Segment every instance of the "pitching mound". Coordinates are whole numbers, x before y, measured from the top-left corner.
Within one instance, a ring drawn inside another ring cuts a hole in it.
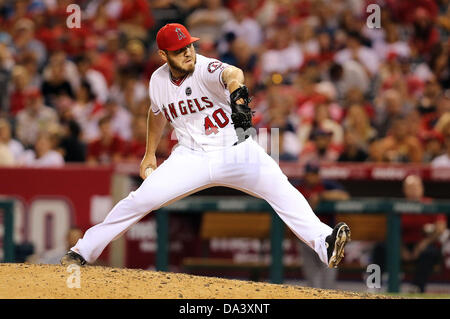
[[[278,299],[371,298],[386,298],[378,295],[364,294],[331,290],[305,288],[297,286],[282,285],[197,276],[175,273],[158,272],[130,269],[122,269],[94,266],[80,268],[80,288],[69,288],[67,284],[68,278],[76,272],[69,273],[67,268],[59,265],[11,264],[0,264],[0,299],[20,298],[71,299],[83,298],[120,299],[183,299]],[[71,280],[72,285],[76,285],[76,280]]]

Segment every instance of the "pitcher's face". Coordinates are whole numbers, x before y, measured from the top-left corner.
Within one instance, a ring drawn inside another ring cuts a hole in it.
[[[161,56],[165,62],[167,62],[170,68],[177,73],[186,74],[191,73],[195,70],[196,56],[196,52],[192,43],[187,46],[175,51],[160,51]]]

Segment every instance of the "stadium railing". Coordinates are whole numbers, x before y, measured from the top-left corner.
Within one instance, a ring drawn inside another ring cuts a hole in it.
[[[0,233],[0,248],[2,252],[0,255],[0,261],[5,262],[14,262],[14,243],[13,239],[14,223],[14,216],[13,212],[14,204],[12,200],[4,199],[0,199],[0,218],[1,222],[0,224],[1,228]]]
[[[170,213],[175,212],[193,213],[212,212],[266,212],[271,213],[272,218],[270,239],[271,245],[270,282],[275,283],[283,283],[283,256],[282,243],[284,236],[284,224],[269,204],[263,200],[255,198],[239,197],[190,196],[158,210],[156,219],[157,225],[157,245],[156,268],[160,271],[168,271],[168,232]],[[435,201],[431,203],[421,203],[398,199],[374,198],[360,198],[344,201],[330,201],[320,203],[315,212],[319,214],[333,214],[337,213],[354,214],[386,214],[387,239],[387,271],[389,275],[388,292],[399,292],[400,283],[401,251],[401,231],[400,214],[404,213],[431,214],[445,213],[450,215],[450,201]]]

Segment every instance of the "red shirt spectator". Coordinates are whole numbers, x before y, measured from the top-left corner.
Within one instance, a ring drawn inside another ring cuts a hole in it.
[[[148,1],[144,0],[122,0],[122,10],[120,16],[120,21],[125,22],[131,22],[136,25],[136,22],[147,29],[151,28],[155,24],[149,7]]]
[[[320,166],[314,162],[309,162],[304,167],[304,177],[300,183],[296,187],[308,201],[313,209],[318,205],[321,200],[345,200],[349,199],[349,193],[345,190],[343,186],[336,182],[322,179],[320,175]],[[333,216],[327,215],[325,216],[319,216],[322,222],[332,223]]]
[[[403,23],[411,23],[414,21],[416,9],[421,8],[426,9],[429,15],[433,18],[437,17],[438,11],[438,7],[435,0],[410,0],[406,1],[402,0],[385,0],[386,4],[391,10],[395,18]],[[374,3],[377,1],[369,1],[368,2]]]
[[[415,243],[421,241],[425,236],[424,229],[424,225],[429,224],[434,224],[437,222],[446,222],[446,218],[445,214],[432,214],[428,215],[408,214],[402,214],[401,218],[402,230],[402,241],[407,244],[410,243]],[[427,201],[431,202],[431,200],[424,198],[424,202]]]
[[[445,214],[401,214],[402,234],[402,240],[404,244],[417,243],[426,237],[424,226],[427,224],[434,225],[441,222],[446,223],[446,218]],[[403,184],[403,189],[406,199],[423,203],[431,203],[432,199],[423,196],[424,192],[423,184],[420,177],[412,175],[406,178]]]
[[[410,43],[411,47],[416,50],[418,55],[429,54],[432,48],[435,44],[439,43],[439,31],[435,26],[432,18],[427,10],[423,8],[417,8],[415,12],[413,25],[414,29],[414,33]]]
[[[12,116],[16,116],[18,112],[24,109],[25,108],[26,94],[24,91],[16,90],[11,93],[10,100],[10,113]]]
[[[128,144],[124,153],[124,155],[127,159],[134,160],[139,160],[143,158],[145,154],[146,150],[146,142],[133,139]]]
[[[10,95],[10,107],[9,112],[10,110],[11,115],[15,116],[20,111],[24,109],[27,97],[27,93],[31,92],[33,88],[29,88],[29,74],[26,68],[20,65],[14,67],[12,74],[12,78],[13,90]]]
[[[124,152],[124,156],[127,160],[134,161],[140,161],[144,157],[146,150],[147,128],[147,117],[143,116],[138,116],[133,119],[132,126],[133,134],[132,138],[126,146]]]
[[[111,140],[106,143],[100,139],[95,140],[88,145],[88,162],[94,162],[101,164],[111,164],[117,156],[120,156],[122,149],[122,141],[118,136],[113,136]]]
[[[88,155],[87,159],[89,164],[111,164],[116,162],[120,160],[122,156],[123,148],[123,141],[117,136],[113,134],[111,127],[111,117],[104,117],[99,121],[100,137],[92,142],[88,146]]]
[[[311,140],[306,143],[299,157],[300,163],[317,162],[333,162],[337,161],[341,151],[341,146],[334,145],[331,140],[332,132],[318,128],[311,132]]]

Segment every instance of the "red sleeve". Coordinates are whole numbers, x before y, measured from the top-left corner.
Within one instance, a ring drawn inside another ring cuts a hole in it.
[[[114,139],[114,142],[111,150],[112,152],[112,154],[117,154],[115,153],[123,154],[126,148],[126,145],[122,139],[116,136]]]
[[[99,154],[99,143],[98,141],[94,141],[88,144],[88,146],[87,157],[91,157],[98,158]]]
[[[131,1],[122,2],[122,11],[120,17],[121,21],[131,20],[139,14],[144,14],[144,27],[149,28],[153,26],[154,22],[151,13],[149,3],[145,0],[135,0]]]
[[[153,26],[154,24],[153,16],[152,16],[150,7],[148,1],[144,0],[136,0],[136,4],[137,6],[139,11],[138,12],[144,13],[144,23],[146,28],[149,28]]]
[[[436,215],[436,222],[447,222],[447,216],[444,214],[440,214]]]

